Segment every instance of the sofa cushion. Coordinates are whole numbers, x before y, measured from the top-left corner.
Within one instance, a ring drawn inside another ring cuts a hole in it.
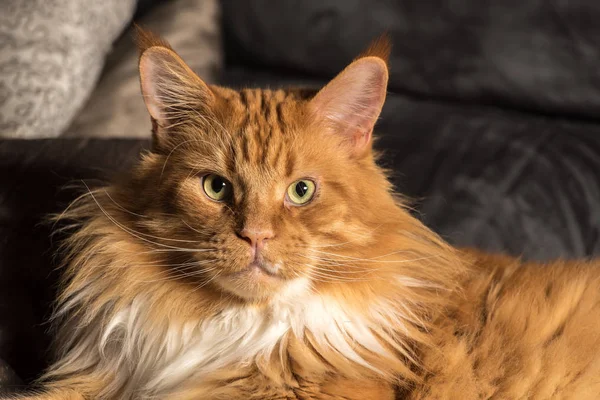
[[[22,382],[13,370],[5,361],[0,358],[0,396],[7,395],[15,391],[20,388],[23,384]]]
[[[107,60],[105,68],[96,88],[85,106],[63,136],[78,137],[151,137],[151,122],[141,94],[138,70],[138,50],[133,41],[133,32],[131,28],[118,41]],[[217,0],[175,0],[156,4],[135,22],[165,38],[196,73],[209,83],[213,83],[216,78],[216,72],[221,66],[222,55],[219,19],[219,4]]]
[[[222,4],[228,59],[233,63],[281,67],[327,77],[338,72],[364,49],[372,39],[386,31],[390,33],[393,42],[390,90],[416,96],[441,99],[460,99],[464,101],[502,105],[550,114],[556,113],[598,118],[600,111],[600,2],[587,0],[550,1],[530,0],[491,1],[471,0],[325,0],[317,2],[300,2],[293,0],[269,1],[224,0]]]
[[[137,0],[108,0],[104,1],[70,0],[12,0],[0,2],[0,137],[30,138],[35,137],[54,137],[60,135],[69,124],[87,99],[95,84],[104,63],[104,59],[112,44],[132,17]]]

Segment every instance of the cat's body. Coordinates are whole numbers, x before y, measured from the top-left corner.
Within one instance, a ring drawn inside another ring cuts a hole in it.
[[[453,312],[449,313],[434,350],[425,352],[421,360],[426,371],[424,382],[409,394],[406,399],[595,399],[600,395],[600,263],[577,262],[523,263],[519,260],[504,256],[487,255],[479,252],[467,251],[473,262],[470,276],[462,284],[464,295]]]
[[[431,342],[419,348],[414,355],[420,362],[420,368],[414,368],[418,378],[403,389],[395,389],[399,399],[593,399],[600,393],[600,277],[600,265],[587,263],[523,264],[518,260],[503,256],[493,256],[467,251],[461,255],[471,266],[463,281],[464,291],[454,292],[450,308],[443,310],[429,333]],[[295,300],[293,292],[289,298],[251,307],[226,305],[224,315],[215,310],[202,318],[198,312],[193,320],[178,323],[170,319],[171,314],[202,305],[201,301],[214,301],[209,292],[174,285],[163,293],[157,311],[144,303],[143,294],[135,295],[131,306],[104,322],[81,355],[66,362],[71,368],[85,370],[77,363],[87,359],[94,366],[100,359],[101,337],[111,331],[115,338],[128,337],[127,342],[106,343],[105,366],[107,374],[116,374],[108,381],[134,383],[125,390],[108,398],[221,399],[394,399],[394,385],[374,378],[344,377],[319,373],[327,369],[326,363],[314,357],[313,350],[290,333],[294,325],[304,323],[309,330],[334,334],[339,331],[326,325],[363,323],[339,309],[345,305],[310,293]],[[72,388],[82,387],[77,393],[91,393],[109,389],[111,384],[86,374],[66,384]],[[115,282],[114,293],[145,292],[141,287],[131,287],[132,279]],[[263,360],[254,365],[251,360],[261,359],[260,352],[275,347],[271,362]],[[131,355],[136,346],[154,348],[144,357]],[[356,334],[356,340],[367,342],[358,329],[347,328]],[[247,367],[231,366],[243,359],[249,363]],[[303,315],[298,304],[310,304]],[[61,392],[55,399],[65,398]]]
[[[45,378],[46,393],[39,399],[384,399],[445,399],[596,398],[600,392],[600,265],[580,263],[522,264],[516,259],[453,249],[409,214],[376,163],[371,148],[371,132],[386,95],[387,71],[380,46],[355,62],[313,97],[298,91],[232,90],[204,85],[164,43],[142,34],[141,85],[154,125],[155,147],[129,175],[109,186],[85,193],[63,216],[78,222],[76,231],[66,243],[67,267],[56,318],[60,333],[56,343],[57,359]]]

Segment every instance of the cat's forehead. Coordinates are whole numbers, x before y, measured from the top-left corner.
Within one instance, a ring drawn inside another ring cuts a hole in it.
[[[276,90],[264,89],[242,89],[237,91],[231,90],[221,90],[220,94],[225,101],[225,106],[228,119],[236,125],[237,131],[241,131],[245,128],[262,129],[273,129],[277,131],[284,131],[297,123],[301,116],[304,103],[314,95],[317,91],[304,89],[280,89]]]
[[[310,97],[310,92],[298,90],[277,90],[244,89],[237,91],[228,91],[225,96],[226,104],[225,116],[228,134],[231,141],[230,156],[236,161],[231,167],[236,171],[245,170],[254,173],[258,170],[267,170],[282,176],[289,176],[294,169],[297,159],[298,145],[298,132],[301,128],[302,108],[303,102]]]
[[[245,137],[256,138],[260,144],[269,144],[268,141],[277,135],[285,135],[297,118],[297,116],[294,111],[297,107],[298,100],[288,92],[281,90],[276,91],[256,89],[244,89],[237,92],[237,96],[232,101],[232,107],[238,115],[236,122],[235,131],[240,135]]]

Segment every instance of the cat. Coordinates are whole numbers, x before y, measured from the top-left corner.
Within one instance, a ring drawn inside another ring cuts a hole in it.
[[[541,265],[506,256],[454,248],[412,216],[402,197],[395,193],[372,145],[374,128],[387,94],[389,41],[379,40],[319,91],[242,89],[238,91],[203,83],[165,41],[139,29],[141,89],[152,121],[153,145],[130,173],[109,185],[87,191],[61,215],[75,231],[65,243],[66,267],[54,321],[57,326],[56,360],[41,380],[43,389],[29,399],[415,399],[598,399],[600,392],[600,265],[596,262],[558,262]]]

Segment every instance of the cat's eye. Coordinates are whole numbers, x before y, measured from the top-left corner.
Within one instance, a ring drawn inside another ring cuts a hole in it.
[[[202,184],[204,191],[209,198],[215,201],[224,201],[231,195],[232,191],[232,187],[230,183],[224,178],[218,175],[214,174],[207,174],[202,179]]]
[[[311,180],[307,179],[302,179],[296,181],[289,186],[287,190],[287,200],[292,204],[297,206],[301,206],[306,204],[311,201],[314,196],[316,187],[315,183]]]

